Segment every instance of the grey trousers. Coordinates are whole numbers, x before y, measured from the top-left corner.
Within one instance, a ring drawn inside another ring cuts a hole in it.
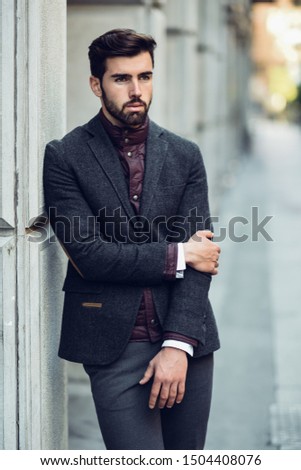
[[[139,381],[143,376],[149,362],[161,348],[161,342],[153,344],[148,342],[131,342],[117,361],[107,366],[91,365],[83,365],[90,378],[92,392],[101,431],[107,450],[146,450],[155,449],[160,450],[185,449],[190,450],[203,449],[206,435],[212,392],[213,362],[213,354],[194,359],[189,357],[185,396],[181,404],[176,404],[170,409],[149,409],[148,403],[152,382],[140,386]]]

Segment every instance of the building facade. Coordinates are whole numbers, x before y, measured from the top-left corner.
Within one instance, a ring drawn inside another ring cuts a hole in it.
[[[233,171],[243,152],[247,133],[246,109],[247,105],[246,91],[249,68],[250,2],[246,0],[139,0],[69,0],[2,0],[0,8],[2,33],[1,52],[1,125],[2,129],[0,177],[0,449],[66,449],[68,445],[67,430],[67,377],[65,364],[57,356],[62,300],[61,288],[67,261],[55,241],[43,213],[42,174],[43,151],[46,142],[54,138],[59,138],[68,130],[87,121],[98,112],[99,105],[89,88],[88,46],[94,38],[112,28],[127,27],[153,35],[158,44],[155,59],[155,92],[150,115],[157,123],[198,143],[203,153],[208,173],[212,211],[215,216],[223,190],[231,183]]]

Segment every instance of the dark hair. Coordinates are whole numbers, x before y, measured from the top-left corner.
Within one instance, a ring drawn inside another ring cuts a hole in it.
[[[101,80],[106,70],[106,59],[119,56],[132,57],[144,52],[149,52],[154,67],[154,50],[157,44],[151,36],[140,33],[130,29],[113,29],[100,36],[93,41],[89,47],[89,55],[91,74]]]

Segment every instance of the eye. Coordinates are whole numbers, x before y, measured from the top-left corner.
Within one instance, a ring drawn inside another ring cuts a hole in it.
[[[116,77],[114,81],[117,83],[120,83],[128,81],[128,77],[126,76],[118,76],[120,77]]]
[[[139,80],[145,81],[149,81],[151,79],[151,75],[149,74],[144,74],[139,77],[141,79]]]

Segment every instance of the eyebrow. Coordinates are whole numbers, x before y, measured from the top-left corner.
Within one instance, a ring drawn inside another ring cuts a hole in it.
[[[111,75],[111,78],[117,78],[126,77],[131,78],[132,76],[131,74],[123,73],[116,73]],[[138,76],[147,75],[153,75],[153,72],[151,71],[144,71],[146,72],[142,72],[138,74]]]

